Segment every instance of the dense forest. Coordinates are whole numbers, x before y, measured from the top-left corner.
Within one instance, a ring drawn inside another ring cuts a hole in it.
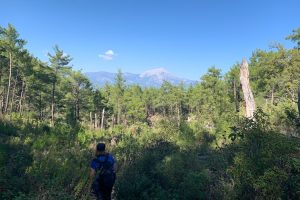
[[[49,61],[43,62],[30,53],[26,48],[26,41],[22,39],[15,28],[10,24],[6,27],[0,27],[0,199],[88,199],[87,182],[90,162],[94,155],[94,149],[97,142],[104,141],[117,160],[119,168],[114,193],[114,199],[279,199],[300,199],[300,120],[297,107],[300,76],[300,29],[295,29],[287,39],[295,42],[295,48],[287,49],[281,44],[272,45],[269,51],[257,49],[249,59],[250,82],[256,106],[254,117],[249,118],[245,117],[245,101],[240,81],[240,63],[235,63],[227,73],[211,66],[195,85],[175,85],[165,82],[159,88],[155,87],[142,88],[138,85],[127,85],[120,70],[117,74],[114,84],[108,84],[101,88],[94,87],[81,71],[73,70],[71,64],[72,58],[56,45],[48,55]]]

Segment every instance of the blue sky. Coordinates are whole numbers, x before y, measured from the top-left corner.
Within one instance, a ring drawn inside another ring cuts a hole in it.
[[[215,66],[226,72],[231,66],[244,57],[249,58],[255,49],[269,49],[269,45],[275,41],[283,44],[287,47],[293,47],[292,43],[283,39],[294,29],[300,27],[300,0],[180,0],[25,0],[0,0],[0,26],[6,26],[8,22],[13,24],[24,39],[28,41],[27,47],[32,53],[43,61],[47,61],[46,52],[52,52],[52,48],[56,43],[67,53],[73,57],[72,65],[76,68],[85,71],[107,71],[114,72],[119,68],[126,72],[140,73],[151,68],[164,67],[176,75],[196,80],[207,71],[208,67]]]

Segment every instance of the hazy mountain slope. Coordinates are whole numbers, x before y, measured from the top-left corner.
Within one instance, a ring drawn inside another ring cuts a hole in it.
[[[143,87],[158,87],[164,82],[162,81],[167,81],[173,84],[178,84],[182,82],[186,85],[194,84],[196,81],[178,77],[167,71],[166,69],[162,68],[157,68],[149,70],[148,70],[140,74],[127,73],[123,73],[123,75],[125,79],[127,84],[137,84]],[[89,72],[85,73],[88,78],[90,79],[93,84],[94,85],[99,86],[101,87],[105,85],[105,83],[114,83],[114,78],[116,74],[117,73],[114,73],[101,71],[99,72]]]

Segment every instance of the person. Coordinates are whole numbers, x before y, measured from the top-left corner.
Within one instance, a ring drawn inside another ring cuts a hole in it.
[[[89,183],[89,187],[93,194],[96,196],[97,200],[111,200],[111,195],[113,186],[115,182],[116,176],[116,163],[115,159],[112,155],[105,151],[105,144],[103,143],[99,143],[96,147],[96,156],[92,161],[90,167],[91,167]]]

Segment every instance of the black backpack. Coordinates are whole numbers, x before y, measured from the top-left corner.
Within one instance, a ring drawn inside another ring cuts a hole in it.
[[[96,174],[95,179],[93,184],[96,188],[94,189],[101,187],[113,187],[114,181],[115,183],[115,174],[113,168],[113,163],[108,162],[109,154],[106,154],[105,157],[104,161],[100,161],[100,160],[96,158],[93,160],[97,163]]]

